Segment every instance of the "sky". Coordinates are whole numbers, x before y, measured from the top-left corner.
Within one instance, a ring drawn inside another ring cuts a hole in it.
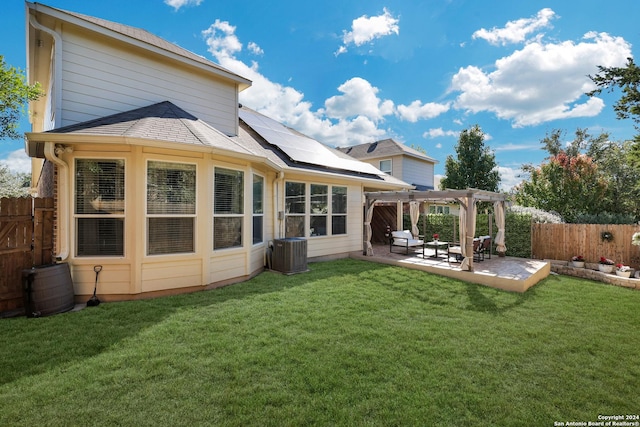
[[[495,155],[502,182],[501,189],[507,191],[522,180],[522,164],[541,164],[548,155],[539,141],[556,129],[564,130],[568,142],[579,127],[596,136],[605,131],[614,142],[629,139],[636,133],[631,120],[617,120],[612,105],[621,96],[618,91],[589,98],[584,94],[595,87],[588,77],[598,72],[598,66],[623,66],[640,43],[640,2],[632,0],[529,1],[429,0],[328,0],[324,1],[274,0],[270,1],[170,0],[46,0],[42,3],[56,8],[81,13],[143,29],[213,61],[253,82],[251,87],[240,93],[240,102],[330,146],[344,147],[389,138],[426,151],[427,155],[437,160],[435,175],[444,175],[446,156],[454,155],[460,131],[479,125],[485,135],[485,144]],[[26,70],[25,5],[22,0],[4,0],[0,21],[0,52],[7,64]],[[0,140],[0,162],[15,171],[29,171],[23,140]],[[19,127],[22,132],[31,131],[26,113]]]

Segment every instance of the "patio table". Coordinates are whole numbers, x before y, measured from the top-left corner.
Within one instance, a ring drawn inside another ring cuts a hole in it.
[[[429,256],[433,258],[437,258],[439,257],[438,252],[439,247],[445,247],[445,248],[449,246],[449,242],[437,240],[434,240],[429,242],[425,242],[423,246],[423,259],[425,255],[424,252],[424,248],[426,247],[435,249],[435,253],[436,254]]]

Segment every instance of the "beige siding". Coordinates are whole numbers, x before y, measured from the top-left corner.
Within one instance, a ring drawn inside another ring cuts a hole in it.
[[[78,295],[87,295],[92,294],[96,283],[96,274],[94,270],[95,265],[102,265],[102,269],[98,277],[97,294],[131,294],[131,265],[111,262],[107,262],[103,259],[99,262],[84,264],[80,261],[71,266],[71,271],[75,294]]]
[[[231,280],[235,278],[242,277],[249,274],[247,263],[247,256],[245,251],[240,249],[217,250],[210,259],[210,274],[207,283],[215,283],[217,282]]]
[[[63,33],[63,59],[62,84],[63,88],[62,117],[57,120],[57,126],[69,125],[169,100],[227,134],[235,134],[237,125],[237,107],[238,99],[235,85],[211,78],[182,65],[148,55],[144,56],[141,52],[115,43],[110,45],[103,43],[99,40],[89,40],[78,34],[68,31]]]
[[[183,260],[169,261],[161,260],[159,256],[157,262],[146,262],[142,264],[141,288],[141,292],[147,292],[196,286],[201,286],[203,283],[201,272],[201,266],[202,260],[199,258],[191,258]]]

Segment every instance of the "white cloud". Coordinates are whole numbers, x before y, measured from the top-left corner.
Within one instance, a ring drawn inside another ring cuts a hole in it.
[[[505,45],[511,43],[520,43],[525,41],[528,35],[543,28],[551,26],[550,22],[555,16],[555,12],[547,7],[538,12],[535,17],[525,18],[507,22],[504,28],[493,28],[489,30],[483,28],[474,32],[472,36],[474,39],[478,38],[483,39],[494,45]]]
[[[426,131],[422,134],[423,138],[432,138],[430,139],[441,137],[456,137],[456,139],[459,135],[459,132],[457,131],[448,130],[446,131],[441,128],[433,128]]]
[[[230,25],[228,21],[221,21],[218,18],[206,31],[205,29],[202,33],[209,48],[209,52],[221,61],[222,58],[231,57],[242,50],[242,45],[235,34],[235,26]]]
[[[393,34],[399,35],[399,18],[394,17],[385,7],[381,15],[370,17],[364,15],[352,21],[351,31],[343,30],[343,44],[335,53],[336,56],[346,52],[349,45],[359,46],[379,38]]]
[[[28,157],[23,149],[19,149],[9,153],[6,159],[0,159],[0,164],[4,165],[11,171],[15,173],[31,173],[31,158]]]
[[[499,187],[500,191],[508,191],[524,180],[520,175],[522,174],[522,170],[519,168],[514,168],[498,166],[498,170],[501,180]]]
[[[247,46],[248,48],[253,54],[258,55],[263,55],[264,53],[263,49],[258,45],[254,42],[249,42]]]
[[[414,123],[421,119],[430,119],[436,117],[441,114],[447,112],[450,108],[450,103],[441,104],[432,102],[423,104],[421,101],[417,100],[408,105],[399,105],[397,108],[397,114],[402,119]]]
[[[337,88],[343,94],[328,98],[325,102],[326,114],[329,117],[338,119],[357,116],[359,115],[364,116],[376,122],[382,120],[384,116],[392,114],[394,110],[394,105],[392,101],[388,100],[381,100],[377,95],[379,89],[371,85],[367,80],[357,77],[347,81]]]
[[[174,8],[175,11],[179,10],[181,7],[186,6],[199,6],[202,2],[204,0],[165,0],[164,3]]]
[[[255,61],[248,65],[236,58],[236,54],[242,51],[243,46],[235,34],[235,27],[226,22],[217,21],[202,33],[210,52],[220,65],[251,80],[253,85],[239,94],[241,103],[316,139],[329,145],[346,146],[369,142],[386,137],[387,131],[378,127],[385,117],[394,113],[394,105],[392,101],[380,99],[377,94],[379,90],[364,79],[357,77],[348,80],[336,89],[341,93],[327,99],[323,108],[313,111],[311,103],[304,100],[304,94],[294,88],[271,81],[259,71],[259,65]]]
[[[627,57],[631,56],[631,47],[623,38],[610,36],[606,33],[587,33],[579,44],[569,41],[558,43],[531,42],[522,49],[496,61],[493,71],[487,72],[475,66],[463,67],[453,76],[450,91],[460,92],[454,104],[455,108],[474,113],[486,111],[495,113],[497,117],[512,121],[514,127],[534,125],[553,120],[574,117],[588,117],[597,115],[604,107],[603,100],[594,97],[584,100],[584,93],[590,90],[594,87],[587,75],[597,72],[597,66],[624,66]]]

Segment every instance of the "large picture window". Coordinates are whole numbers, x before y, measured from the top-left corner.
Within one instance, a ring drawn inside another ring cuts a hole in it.
[[[75,159],[75,203],[76,253],[77,257],[92,256],[124,256],[125,173],[124,160],[92,159]]]
[[[244,173],[240,171],[216,167],[214,173],[214,215],[213,222],[214,234],[213,238],[214,244],[214,250],[242,246],[242,227],[244,219]]]
[[[285,237],[305,237],[306,203],[306,183],[290,182],[285,182]]]
[[[149,161],[147,169],[147,253],[151,255],[182,253],[190,253],[195,251],[195,244],[194,229],[196,209],[196,166],[192,164],[186,164],[158,161]]]
[[[332,189],[332,235],[346,234],[347,206],[347,187],[342,187],[334,186]]]
[[[333,186],[318,184],[311,184],[288,182],[285,185],[285,237],[314,237],[332,235],[341,235],[347,233],[347,187],[341,186]],[[306,234],[306,224],[308,224],[308,234]]]
[[[263,223],[264,225],[264,178],[261,176],[253,174],[253,179],[253,244],[257,244],[263,242],[264,237]]]

